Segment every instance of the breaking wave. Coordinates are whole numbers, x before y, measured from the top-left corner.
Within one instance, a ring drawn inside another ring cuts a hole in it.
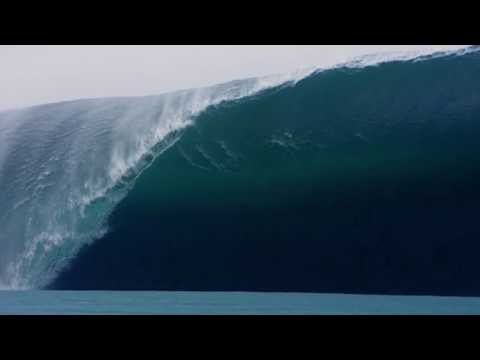
[[[446,237],[455,235],[440,222],[461,212],[447,200],[455,187],[455,199],[473,214],[476,205],[465,198],[471,179],[477,179],[476,135],[479,106],[479,52],[475,46],[455,51],[432,54],[400,54],[364,57],[329,69],[311,69],[291,74],[235,81],[216,86],[147,97],[82,100],[46,105],[0,113],[0,284],[15,289],[48,287],[69,288],[231,290],[391,291],[383,287],[388,278],[397,279],[401,261],[415,268],[415,253],[409,257],[409,242],[404,240],[405,252],[397,237],[410,236],[405,229],[416,230],[415,239],[425,243],[416,248],[429,262],[439,245],[451,244],[442,237],[433,245],[426,229],[441,228]],[[431,195],[434,210],[424,201],[426,184],[438,178]],[[402,279],[392,281],[400,291],[408,291],[406,270]],[[392,263],[384,275],[371,275],[381,269],[387,253]],[[455,223],[472,236],[470,224]],[[425,291],[436,292],[436,288],[427,284]],[[423,215],[425,222],[419,227],[416,221]],[[400,247],[394,256],[392,246]],[[402,223],[404,230],[394,231]]]

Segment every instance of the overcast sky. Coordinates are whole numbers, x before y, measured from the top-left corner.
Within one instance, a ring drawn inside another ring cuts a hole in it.
[[[364,54],[390,51],[431,50],[454,49],[462,46],[454,45],[433,45],[429,46],[407,45],[319,45],[303,46],[232,45],[212,46],[208,45],[176,46],[0,46],[0,110],[44,103],[83,98],[158,94],[166,91],[203,86],[235,79],[293,71],[304,67],[315,66],[323,67],[346,61],[353,57]]]

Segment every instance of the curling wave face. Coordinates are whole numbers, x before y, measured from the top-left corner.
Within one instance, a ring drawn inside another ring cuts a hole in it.
[[[455,52],[427,55],[414,54],[364,58],[330,69],[314,70],[266,78],[241,80],[212,87],[149,97],[82,100],[0,113],[0,276],[0,283],[9,288],[55,287],[68,288],[295,290],[330,291],[335,283],[348,290],[367,288],[352,277],[369,248],[374,262],[385,254],[373,252],[368,239],[376,240],[392,220],[371,213],[371,205],[389,212],[392,208],[384,196],[397,200],[394,207],[406,212],[397,215],[405,220],[406,213],[422,214],[425,209],[416,202],[419,193],[400,203],[396,197],[415,177],[431,180],[436,174],[451,171],[454,179],[437,188],[439,194],[454,183],[469,184],[467,180],[475,175],[476,127],[471,121],[478,113],[478,49],[468,48]],[[335,233],[342,226],[358,233]],[[361,268],[366,277],[376,268]],[[460,158],[463,171],[454,171]],[[376,215],[379,224],[367,227]],[[453,136],[459,136],[463,142],[452,142]],[[448,205],[440,215],[446,217]]]

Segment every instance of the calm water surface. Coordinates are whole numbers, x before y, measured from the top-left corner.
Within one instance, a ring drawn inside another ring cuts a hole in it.
[[[323,294],[280,293],[218,292],[157,292],[103,291],[0,291],[0,314],[219,314],[382,314],[480,314],[480,298],[439,297],[421,296],[387,296],[365,295]]]

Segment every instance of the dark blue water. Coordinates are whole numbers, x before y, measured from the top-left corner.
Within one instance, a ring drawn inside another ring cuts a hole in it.
[[[185,130],[180,139],[145,170],[109,219],[109,233],[83,249],[52,285],[54,289],[77,290],[257,291],[390,294],[404,295],[480,296],[480,252],[478,216],[480,206],[480,51],[467,54],[429,58],[422,61],[397,61],[360,69],[340,68],[314,74],[291,86],[274,88],[255,95],[209,108],[195,119],[195,125]]]
[[[321,294],[228,292],[156,292],[104,291],[0,291],[0,314],[124,314],[231,315],[249,315],[282,314],[286,315],[329,314],[333,315],[346,314],[480,314],[480,298],[435,297],[423,296],[385,296],[363,295]]]

